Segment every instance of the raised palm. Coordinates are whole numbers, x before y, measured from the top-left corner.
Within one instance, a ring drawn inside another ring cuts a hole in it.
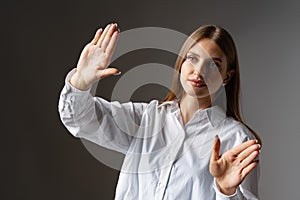
[[[118,29],[116,24],[109,24],[104,30],[100,29],[97,31],[92,41],[85,46],[80,56],[77,66],[77,70],[71,80],[72,85],[80,89],[84,90],[89,88],[93,82],[97,81],[102,78],[120,72],[114,68],[107,68],[110,63],[112,55],[114,51],[118,37],[119,33]]]
[[[216,179],[216,181],[221,191],[225,194],[229,195],[235,193],[236,189],[242,182],[246,176],[250,173],[252,169],[254,169],[258,162],[259,161],[254,159],[258,158],[260,146],[256,140],[250,140],[243,143],[227,151],[221,156],[219,156],[220,144],[220,139],[216,136],[210,163],[210,172]]]

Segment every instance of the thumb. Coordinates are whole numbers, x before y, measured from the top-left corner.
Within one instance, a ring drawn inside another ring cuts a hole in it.
[[[114,75],[118,75],[122,73],[117,69],[115,68],[106,68],[106,69],[99,71],[98,74],[97,74],[100,79],[102,79],[109,76]]]
[[[218,136],[219,135],[216,135],[214,141],[214,145],[212,151],[211,159],[211,163],[214,162],[218,161],[219,157],[220,145],[220,140]]]

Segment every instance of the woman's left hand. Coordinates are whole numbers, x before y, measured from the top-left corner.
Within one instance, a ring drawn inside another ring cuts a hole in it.
[[[255,168],[258,163],[257,159],[261,145],[257,143],[257,140],[250,140],[243,143],[225,152],[223,155],[219,156],[220,146],[220,140],[218,136],[216,136],[212,153],[210,161],[210,172],[215,178],[221,192],[226,195],[231,195],[235,193],[237,188],[242,182],[247,175]]]

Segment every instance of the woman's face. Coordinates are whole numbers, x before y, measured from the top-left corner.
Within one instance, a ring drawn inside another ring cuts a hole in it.
[[[202,39],[191,47],[185,56],[186,56],[185,60],[181,66],[181,70],[180,81],[184,90],[184,94],[199,98],[208,97],[219,89],[222,84],[224,79],[226,79],[227,75],[230,76],[227,72],[227,60],[226,56],[216,43],[212,40],[208,39]]]

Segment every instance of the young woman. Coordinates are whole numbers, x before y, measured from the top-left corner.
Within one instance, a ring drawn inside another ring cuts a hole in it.
[[[61,93],[59,104],[59,111],[63,123],[74,136],[87,139],[102,146],[124,153],[125,157],[117,186],[115,199],[201,199],[205,200],[216,199],[258,199],[258,156],[260,152],[260,142],[258,136],[244,124],[240,116],[239,105],[239,95],[240,87],[238,58],[234,43],[229,33],[222,28],[213,25],[203,26],[192,33],[185,42],[176,61],[173,85],[164,102],[160,103],[154,100],[149,103],[129,103],[108,102],[101,98],[92,96],[89,91],[93,83],[107,76],[119,74],[119,70],[114,68],[108,68],[119,34],[117,24],[109,24],[104,30],[100,29],[96,32],[94,39],[83,48],[77,67],[66,76],[66,83]],[[222,104],[222,96],[225,92],[225,100],[225,108]]]

